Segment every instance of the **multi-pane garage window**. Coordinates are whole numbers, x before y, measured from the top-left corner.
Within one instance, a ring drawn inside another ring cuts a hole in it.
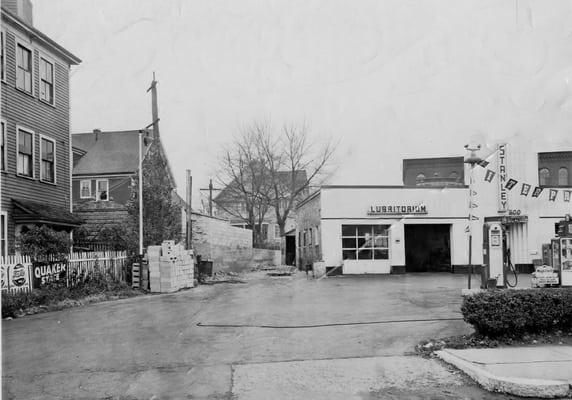
[[[55,141],[45,138],[41,138],[41,180],[46,182],[55,183]]]
[[[33,177],[33,133],[20,129],[18,131],[18,144],[17,167],[17,174],[28,177]]]
[[[40,99],[49,103],[50,104],[54,104],[54,68],[53,64],[44,58],[40,58]]]
[[[385,260],[389,258],[389,235],[388,230],[389,226],[385,225],[342,225],[342,255],[344,260]]]
[[[28,93],[32,94],[32,54],[31,50],[27,48],[20,44],[17,44],[17,69],[16,84],[17,88],[23,90]]]

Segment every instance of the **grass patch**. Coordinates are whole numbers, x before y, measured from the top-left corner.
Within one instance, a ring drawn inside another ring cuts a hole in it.
[[[133,289],[125,283],[99,277],[95,277],[79,283],[75,286],[71,287],[66,287],[65,282],[54,282],[42,288],[33,290],[32,292],[22,292],[13,294],[7,293],[2,293],[2,318],[13,318],[49,311],[54,311],[74,307],[78,307],[93,303],[110,300],[137,296],[144,293]]]

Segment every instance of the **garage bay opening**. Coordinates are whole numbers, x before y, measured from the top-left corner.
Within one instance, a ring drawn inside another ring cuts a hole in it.
[[[451,225],[447,224],[405,224],[405,242],[406,272],[451,272],[450,242],[450,235]]]

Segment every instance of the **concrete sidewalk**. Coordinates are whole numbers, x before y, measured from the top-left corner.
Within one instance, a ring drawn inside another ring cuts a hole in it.
[[[490,391],[507,393],[519,396],[543,398],[565,397],[571,395],[572,375],[572,346],[539,346],[537,347],[508,347],[480,349],[465,349],[461,350],[445,349],[435,352],[441,359],[455,366],[464,372],[486,389]]]

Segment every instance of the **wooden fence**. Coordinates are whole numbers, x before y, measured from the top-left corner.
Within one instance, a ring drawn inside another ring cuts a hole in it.
[[[91,277],[102,277],[126,282],[127,258],[126,252],[120,251],[107,251],[105,252],[90,252],[82,253],[76,252],[69,254],[66,259],[50,259],[40,262],[33,262],[30,257],[15,255],[17,256],[0,257],[1,290],[13,293],[23,291],[29,291],[55,281],[65,281],[67,286],[73,286]]]

